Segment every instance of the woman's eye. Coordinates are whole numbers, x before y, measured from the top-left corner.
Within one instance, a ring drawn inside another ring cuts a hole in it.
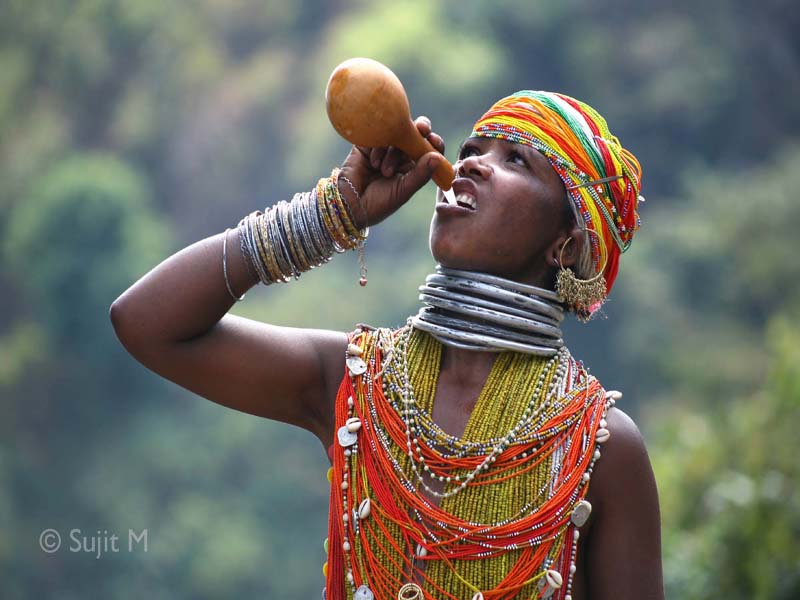
[[[479,154],[478,150],[475,148],[470,146],[462,148],[459,158],[462,159]]]
[[[527,166],[526,162],[522,155],[516,152],[512,152],[509,156],[509,161],[520,165],[521,166]]]

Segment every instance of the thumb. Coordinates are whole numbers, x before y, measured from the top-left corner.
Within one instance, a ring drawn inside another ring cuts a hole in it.
[[[425,185],[431,178],[437,167],[444,158],[440,153],[433,151],[424,155],[417,161],[412,170],[407,173],[401,178],[398,192],[400,197],[405,201]]]

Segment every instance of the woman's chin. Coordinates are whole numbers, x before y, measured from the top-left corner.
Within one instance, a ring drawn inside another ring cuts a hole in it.
[[[430,245],[431,254],[436,263],[444,267],[453,269],[470,270],[473,262],[467,259],[448,244],[437,244],[435,238]]]
[[[443,253],[432,253],[434,259],[439,266],[450,269],[466,271],[489,273],[494,270],[491,266],[482,261],[471,259],[462,255],[455,255]]]

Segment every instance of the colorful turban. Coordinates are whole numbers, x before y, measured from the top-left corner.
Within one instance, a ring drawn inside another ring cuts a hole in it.
[[[470,137],[491,137],[531,146],[543,154],[560,177],[572,202],[579,224],[598,235],[588,234],[592,252],[593,276],[603,268],[606,282],[606,294],[610,291],[617,274],[620,254],[628,249],[639,224],[637,208],[640,197],[641,167],[633,154],[621,147],[618,139],[611,134],[604,118],[588,105],[563,94],[525,90],[499,100],[477,122]]]

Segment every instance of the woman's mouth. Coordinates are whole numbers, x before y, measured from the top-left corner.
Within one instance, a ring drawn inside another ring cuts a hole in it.
[[[469,194],[463,193],[456,195],[456,201],[457,205],[474,211],[476,209],[477,205],[475,197]]]
[[[441,216],[450,215],[468,215],[476,212],[477,204],[476,199],[472,196],[468,194],[458,194],[456,197],[456,203],[452,204],[448,202],[443,198],[439,198],[436,207],[436,213]]]
[[[450,206],[457,207],[471,211],[477,211],[477,192],[475,184],[468,178],[461,177],[454,180],[452,190],[455,196],[455,204],[448,203],[439,189],[437,200],[441,203],[445,203]]]

